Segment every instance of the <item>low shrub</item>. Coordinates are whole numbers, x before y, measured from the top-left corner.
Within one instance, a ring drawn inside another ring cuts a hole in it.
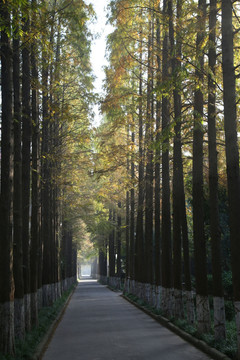
[[[4,356],[0,354],[0,360],[29,360],[33,359],[34,355],[36,352],[37,347],[44,337],[53,322],[62,309],[67,299],[74,287],[74,284],[70,289],[63,294],[62,297],[55,301],[55,303],[50,307],[46,307],[42,308],[39,312],[39,322],[38,326],[32,329],[32,331],[26,334],[24,341],[16,340],[15,347],[15,356],[13,357],[8,355]]]

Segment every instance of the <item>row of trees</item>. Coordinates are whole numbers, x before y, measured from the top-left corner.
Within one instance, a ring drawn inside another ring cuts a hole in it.
[[[1,147],[0,260],[0,354],[14,354],[14,344],[15,338],[23,340],[26,332],[38,325],[38,310],[43,306],[49,306],[76,281],[77,244],[74,240],[76,229],[73,220],[73,213],[77,204],[73,206],[74,176],[79,170],[84,161],[84,155],[88,150],[86,144],[89,137],[89,108],[88,101],[91,97],[92,79],[89,60],[90,46],[86,22],[92,15],[92,9],[82,1],[14,1],[0,1],[1,49]],[[78,165],[74,160],[78,157]]]
[[[114,170],[109,177],[109,191],[101,197],[109,211],[111,221],[118,212],[118,202],[125,204],[126,218],[122,232],[126,231],[122,260],[126,261],[126,291],[136,294],[163,311],[167,317],[182,318],[186,316],[190,324],[195,322],[193,294],[196,294],[197,327],[200,334],[211,330],[209,295],[213,295],[214,319],[214,330],[216,339],[224,339],[226,335],[224,303],[224,290],[222,284],[222,272],[231,269],[233,277],[233,286],[238,342],[238,351],[240,355],[240,320],[239,303],[240,299],[239,218],[239,154],[237,118],[239,110],[238,103],[239,83],[239,7],[238,2],[227,0],[217,1],[147,0],[111,0],[109,20],[115,28],[108,40],[108,55],[110,64],[106,69],[106,79],[105,86],[107,94],[102,106],[105,117],[104,122],[100,128],[98,145],[107,171]],[[107,259],[109,259],[109,275],[119,273],[114,263],[116,256],[112,255],[112,237],[110,228],[109,239],[105,238],[100,255],[101,275],[107,276]],[[213,277],[213,286],[209,293],[207,278],[210,271]],[[102,181],[106,187],[105,172]],[[230,264],[223,257],[230,258]],[[123,191],[127,188],[126,199]],[[118,254],[115,244],[114,254]]]
[[[0,3],[1,25],[1,155],[0,274],[0,353],[14,353],[14,338],[23,339],[27,331],[37,324],[38,309],[43,305],[48,307],[76,278],[76,239],[85,237],[99,249],[99,269],[102,280],[119,287],[124,270],[126,276],[125,289],[157,307],[166,317],[185,318],[192,324],[196,321],[199,333],[208,332],[211,327],[209,301],[209,294],[213,295],[215,336],[218,340],[226,337],[224,304],[226,295],[222,285],[222,271],[232,271],[238,342],[240,349],[240,307],[239,234],[238,207],[240,194],[239,178],[238,130],[237,126],[239,83],[238,51],[239,47],[239,6],[237,1],[175,0],[115,0],[110,3],[109,20],[115,28],[108,41],[109,65],[106,69],[106,96],[102,104],[102,110],[105,115],[102,125],[94,132],[89,125],[90,105],[93,101],[91,71],[89,61],[90,43],[86,24],[93,11],[82,1],[51,0],[40,3],[36,0],[2,1]],[[209,292],[207,277],[212,272],[213,285]]]

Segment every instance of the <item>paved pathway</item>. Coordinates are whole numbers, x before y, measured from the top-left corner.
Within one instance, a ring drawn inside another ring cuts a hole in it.
[[[210,358],[159,324],[150,317],[129,303],[120,296],[120,293],[112,292],[104,286],[100,285],[95,281],[87,280],[89,281],[81,281],[74,293],[61,322],[60,322],[44,356],[42,360],[123,360],[128,359],[135,360],[139,359],[146,360],[205,360]]]

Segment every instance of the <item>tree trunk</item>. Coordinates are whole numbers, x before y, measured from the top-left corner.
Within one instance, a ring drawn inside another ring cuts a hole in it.
[[[184,189],[181,190],[183,190],[181,194],[181,228],[182,236],[183,250],[184,272],[185,291],[186,301],[186,305],[187,319],[190,324],[194,324],[195,320],[195,312],[193,295],[192,291],[191,278],[190,261],[189,250],[188,227],[187,221],[186,208]]]
[[[42,159],[41,169],[42,173],[41,176],[42,180],[41,187],[41,208],[42,206],[41,215],[41,233],[43,249],[42,281],[43,289],[42,287],[43,295],[43,306],[48,306],[52,304],[51,293],[50,289],[51,273],[51,249],[50,226],[50,180],[49,157],[49,119],[48,104],[49,100],[48,91],[48,73],[49,71],[47,63],[47,54],[45,49],[43,49],[42,54],[42,93],[43,91],[42,100],[42,147],[41,151],[42,155],[41,159]],[[43,36],[43,44],[45,40],[45,36]]]
[[[5,355],[8,354],[14,355],[14,284],[12,268],[13,264],[12,224],[11,203],[12,205],[12,163],[11,154],[12,150],[11,141],[12,119],[12,77],[11,79],[12,63],[10,43],[7,33],[8,29],[10,33],[10,15],[8,11],[8,1],[0,1],[0,10],[1,18],[5,20],[5,28],[1,32],[1,94],[2,100],[1,139],[1,185],[0,214],[0,287],[0,352]]]
[[[113,215],[113,210],[109,210],[109,220],[111,227],[110,233],[109,236],[109,276],[110,286],[112,282],[114,277],[115,277],[115,257],[114,242],[114,238],[113,219],[114,213]]]
[[[206,10],[206,0],[199,0],[198,7],[198,28],[196,46],[197,61],[196,78],[196,87],[194,99],[194,120],[193,143],[193,234],[194,240],[195,262],[197,305],[197,311],[198,331],[201,333],[209,332],[210,328],[210,313],[208,299],[207,280],[206,257],[206,251],[204,227],[204,206],[203,183],[203,134],[204,132],[202,124],[203,118],[203,96],[202,87],[204,79],[203,74],[204,58],[203,56],[202,43],[204,39]]]
[[[144,250],[144,241],[143,220],[144,198],[144,161],[143,138],[143,88],[143,71],[142,67],[143,53],[142,47],[143,43],[142,36],[142,29],[140,29],[140,56],[139,79],[139,101],[138,116],[139,128],[138,132],[139,136],[138,142],[139,148],[139,153],[138,176],[138,197],[137,214],[136,231],[135,254],[134,264],[135,268],[134,272],[136,281],[143,282],[143,272]]]
[[[28,37],[30,28],[28,1],[27,1],[23,8],[23,22],[24,44],[22,52],[22,231],[23,253],[23,270],[24,286],[25,318],[25,327],[27,332],[31,329],[30,300],[30,232],[29,228],[30,218],[30,173],[31,151],[31,128],[30,105],[30,46]]]
[[[130,219],[130,210],[129,206],[130,202],[129,191],[127,191],[126,196],[126,239],[126,265],[125,290],[128,294],[129,292],[129,287],[130,269],[130,245],[130,235],[129,229]],[[129,173],[129,159],[127,159],[127,173]],[[111,235],[110,233],[109,237],[109,239]],[[110,262],[110,258],[109,256],[109,260]]]
[[[60,253],[61,223],[60,209],[61,205],[60,194],[60,189],[56,180],[54,183],[54,196],[55,200],[54,209],[54,220],[55,254],[55,279],[56,281],[55,286],[56,296],[57,298],[61,296],[61,285],[60,268]],[[63,146],[61,138],[60,117],[60,109],[61,105],[60,94],[61,92],[60,85],[57,85],[56,94],[54,98],[55,107],[56,109],[54,115],[54,145],[55,153],[61,151],[61,147]],[[59,84],[61,75],[60,74],[60,68],[61,64],[60,57],[61,35],[61,29],[60,18],[59,16],[58,21],[57,39],[56,46],[54,76],[54,80],[55,84]],[[54,158],[55,177],[61,174],[61,163],[56,159]]]
[[[236,318],[238,346],[238,359],[240,359],[240,268],[240,254],[239,250],[240,236],[239,208],[240,198],[239,159],[239,155],[237,131],[236,99],[234,62],[233,55],[233,37],[232,14],[232,3],[228,0],[222,0],[222,60],[223,76],[224,98],[224,122],[226,145],[227,177],[228,185],[229,216],[230,222],[231,259],[232,261],[233,285]]]
[[[172,279],[171,268],[172,259],[171,238],[171,226],[170,203],[170,182],[169,159],[169,125],[170,121],[169,108],[169,98],[163,95],[162,102],[162,134],[163,138],[162,159],[162,280],[163,292],[162,301],[163,311],[167,317],[171,317],[172,313],[171,294]],[[163,82],[168,82],[168,63],[169,59],[168,54],[168,31],[166,25],[163,29],[164,33],[163,47],[162,62],[163,62],[162,69]],[[167,15],[167,0],[164,0],[163,9],[163,14]]]
[[[134,159],[133,161],[134,156],[133,153],[132,153],[131,166],[131,178],[132,184],[130,192],[130,260],[130,279],[134,281],[135,276],[134,271],[134,265],[135,239],[135,193],[134,186],[133,184],[135,175],[134,164]],[[136,133],[132,132],[132,151],[133,152],[134,145],[135,141],[135,134]]]
[[[217,159],[216,136],[216,87],[214,79],[216,63],[216,17],[217,11],[216,4],[216,0],[211,0],[210,3],[209,28],[209,42],[210,46],[209,51],[209,65],[208,88],[208,141],[209,163],[209,174],[210,220],[210,228],[212,251],[212,263],[213,285],[214,307],[214,324],[215,340],[221,340],[226,337],[225,324],[225,316],[223,292],[222,281],[221,256],[221,234],[219,222],[218,197],[218,168]]]
[[[160,252],[161,230],[160,215],[161,217],[160,208],[160,188],[161,184],[160,175],[160,162],[161,152],[160,147],[161,135],[160,131],[161,131],[160,125],[161,111],[161,101],[157,99],[156,106],[156,136],[155,140],[157,146],[155,154],[155,279],[156,293],[157,299],[156,304],[157,308],[160,308],[160,296],[161,274]],[[161,83],[161,70],[160,55],[158,51],[157,56],[157,87],[159,87]],[[158,48],[160,48],[160,26],[159,17],[157,17],[157,21],[156,38]]]
[[[181,85],[178,81],[178,76],[181,70],[181,63],[179,59],[181,58],[181,46],[179,40],[179,38],[175,46],[175,37],[173,25],[174,24],[172,4],[172,0],[168,0],[169,29],[170,47],[170,52],[172,55],[171,63],[172,67],[172,80],[174,84],[173,96],[174,100],[174,115],[175,119],[174,136],[173,170],[173,245],[173,277],[175,305],[174,314],[176,318],[184,318],[182,292],[182,274],[181,241],[181,197],[183,189],[182,153],[181,150],[182,145],[181,140],[181,110],[182,106],[180,93],[181,89]],[[181,12],[179,5],[178,8],[178,12],[177,16],[180,16],[179,12]],[[177,22],[176,27],[178,27],[178,22],[179,18],[177,18]]]
[[[33,126],[32,135],[32,205],[31,228],[31,236],[30,259],[31,278],[30,279],[31,305],[31,320],[32,326],[38,326],[38,275],[40,243],[40,219],[39,188],[40,184],[39,177],[39,129],[38,106],[38,91],[37,87],[38,77],[38,73],[36,56],[37,52],[37,46],[33,43],[31,46],[31,67],[32,71],[31,75],[32,79],[32,122]],[[36,16],[33,10],[32,28],[36,27]],[[32,0],[32,7],[36,7],[36,0]]]
[[[125,273],[126,271],[125,278],[125,290],[128,294],[130,291],[130,270],[131,266],[130,249],[130,194],[129,190],[127,190],[126,195],[126,244],[126,268]],[[129,149],[130,147],[130,135],[129,130],[130,132],[130,127],[128,123],[127,126],[127,145]],[[128,153],[127,158],[127,176],[130,177],[130,158]]]
[[[99,270],[100,280],[103,284],[107,284],[107,250],[106,243],[104,239],[103,238],[100,242],[99,247]]]
[[[68,231],[67,228],[67,224],[66,220],[63,220],[62,225],[62,232],[61,251],[60,255],[61,261],[61,270],[62,288],[63,293],[66,289],[67,268],[66,262],[67,242]]]
[[[19,24],[18,9],[15,14],[16,29],[15,30],[15,36],[13,40],[13,78],[14,100],[14,119],[13,123],[14,131],[14,182],[13,205],[13,221],[14,225],[13,230],[13,267],[15,288],[14,299],[14,315],[15,337],[23,341],[25,334],[25,326],[24,303],[24,294],[23,271],[23,262],[22,239],[22,148],[21,119],[20,88],[20,54],[19,47],[20,49],[19,32]]]
[[[151,13],[149,23],[148,46],[148,68],[147,91],[147,107],[146,120],[145,135],[146,157],[146,163],[145,186],[146,199],[145,206],[145,246],[146,250],[145,254],[146,260],[146,266],[145,270],[146,274],[145,282],[147,287],[147,291],[146,298],[147,302],[150,302],[150,287],[153,283],[153,216],[153,153],[152,149],[153,137],[153,130],[152,107],[152,91],[153,87],[152,64],[152,41],[153,21],[152,17],[153,17],[152,11]]]
[[[118,285],[117,283],[119,290],[121,286],[121,276],[122,272],[121,259],[121,225],[122,221],[120,212],[121,210],[121,202],[118,203],[118,207],[117,224],[117,269]]]

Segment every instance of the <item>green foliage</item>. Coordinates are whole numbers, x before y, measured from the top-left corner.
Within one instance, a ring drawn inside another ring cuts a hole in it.
[[[197,336],[197,330],[196,326],[189,324],[186,320],[182,319],[174,319],[174,324],[191,335],[193,336]]]
[[[237,350],[237,335],[233,303],[229,301],[225,301],[226,319],[227,317],[226,326],[226,340],[217,341],[215,340],[213,330],[209,333],[199,334],[196,326],[188,323],[186,319],[178,319],[172,318],[171,322],[178,327],[192,336],[204,341],[210,346],[216,349],[225,354],[229,357],[233,359],[238,359],[236,358]],[[161,310],[157,310],[146,304],[143,300],[138,298],[137,296],[132,294],[127,293],[124,295],[141,307],[147,309],[156,315],[162,315]]]
[[[232,272],[230,271],[224,271],[222,276],[223,282],[223,286],[226,298],[233,298],[233,291],[232,276]]]
[[[21,359],[31,360],[35,353],[38,345],[42,340],[47,332],[49,328],[60,312],[66,302],[69,295],[72,291],[74,287],[74,284],[70,289],[63,294],[61,298],[56,301],[51,307],[46,307],[42,308],[39,312],[39,326],[35,328],[30,332],[26,334],[25,340],[22,342],[16,339],[16,349],[14,357],[8,356],[4,356],[0,354],[0,360],[23,360]]]
[[[217,341],[215,340],[213,332],[205,334],[199,335],[195,326],[191,325],[188,324],[186,320],[173,320],[174,324],[191,335],[200,339],[207,343],[210,346],[216,349],[230,357],[230,358],[235,359],[235,358],[237,351],[237,345],[236,347],[237,338],[235,322],[234,321],[228,322],[226,322],[226,329],[227,335],[226,340]]]
[[[235,319],[235,311],[233,301],[227,300],[225,302],[225,312],[226,320],[229,321],[233,321],[234,323]]]
[[[218,350],[225,354],[229,357],[233,359],[237,359],[237,334],[235,321],[234,320],[232,321],[227,321],[226,324],[226,333],[227,335],[225,340],[217,341],[211,339],[211,344],[209,341],[209,345],[212,346]]]

